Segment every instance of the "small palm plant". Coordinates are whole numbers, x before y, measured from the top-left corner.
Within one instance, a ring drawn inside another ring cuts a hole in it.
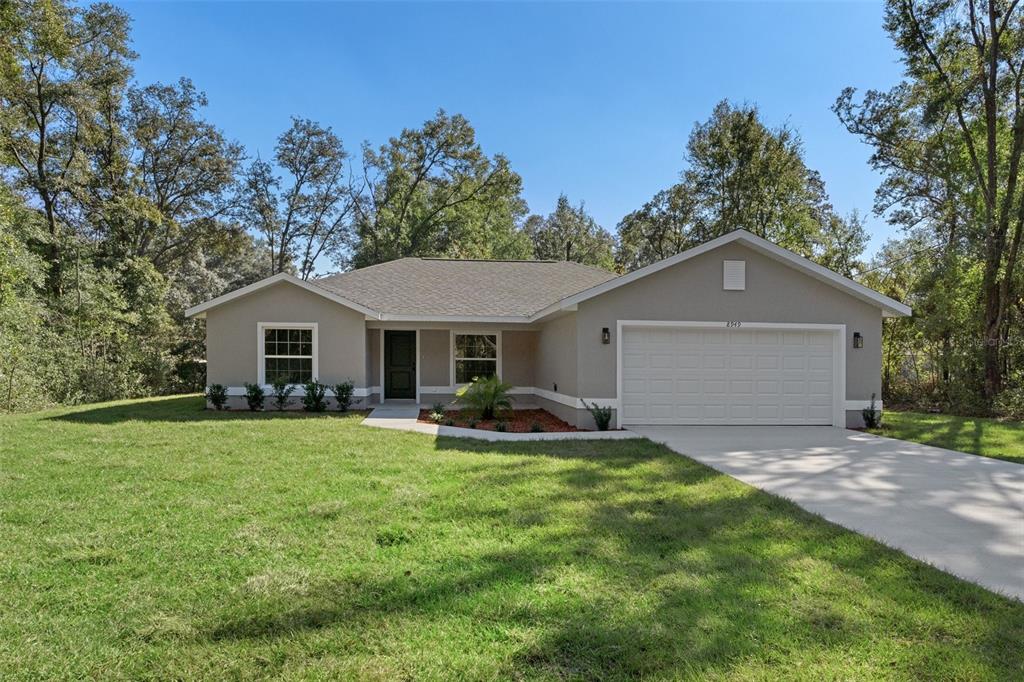
[[[498,409],[512,409],[512,399],[509,394],[512,385],[501,381],[497,376],[483,378],[477,377],[469,384],[460,388],[456,394],[457,398],[469,408],[479,411],[482,420],[493,420]]]

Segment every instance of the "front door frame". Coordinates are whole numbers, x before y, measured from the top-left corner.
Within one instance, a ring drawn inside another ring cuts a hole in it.
[[[386,332],[390,331],[407,332],[411,331],[415,333],[415,403],[420,404],[420,391],[421,387],[420,376],[420,331],[418,328],[413,330],[406,328],[393,328],[383,327],[380,330],[379,344],[379,367],[380,389],[381,401],[382,403],[388,399],[386,392],[385,350]]]
[[[787,330],[829,332],[833,333],[833,427],[846,428],[846,324],[748,322],[744,321],[692,321],[670,320],[617,320],[616,331],[616,386],[619,411],[623,409],[622,391],[623,373],[623,329],[627,327],[669,327],[680,328],[733,329],[744,328],[748,329]],[[629,420],[623,420],[620,414],[618,425],[636,423]]]

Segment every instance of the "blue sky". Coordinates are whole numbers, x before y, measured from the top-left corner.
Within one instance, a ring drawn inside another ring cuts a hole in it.
[[[190,77],[210,98],[207,117],[254,154],[270,155],[276,137],[296,114],[332,126],[353,153],[364,139],[379,144],[405,127],[418,126],[440,107],[467,116],[487,154],[504,153],[524,180],[524,195],[533,212],[549,213],[561,191],[575,201],[583,200],[600,223],[612,231],[621,217],[678,179],[687,137],[695,122],[705,120],[720,99],[756,103],[769,125],[787,122],[802,133],[808,164],[822,173],[834,204],[843,213],[856,208],[869,215],[878,178],[866,165],[870,150],[842,128],[829,108],[843,87],[888,88],[900,78],[899,58],[882,29],[883,8],[881,2],[613,4],[465,3],[270,3],[120,2],[133,16],[138,81],[144,83]],[[872,253],[893,231],[883,220],[868,215]]]

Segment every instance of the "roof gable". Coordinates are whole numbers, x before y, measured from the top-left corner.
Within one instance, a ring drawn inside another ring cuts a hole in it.
[[[738,242],[760,253],[800,271],[881,309],[884,317],[909,316],[912,311],[908,306],[856,282],[745,230],[739,229],[670,257],[572,295],[536,314],[534,320],[567,309],[571,309],[580,303],[728,244]]]
[[[374,318],[380,318],[379,312],[339,295],[300,279],[287,273],[279,273],[236,290],[227,293],[188,309],[184,312],[186,317],[201,317],[210,309],[251,294],[270,286],[280,283],[288,283]]]

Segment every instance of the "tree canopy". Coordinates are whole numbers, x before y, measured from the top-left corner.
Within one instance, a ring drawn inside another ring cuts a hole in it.
[[[679,183],[656,194],[648,203],[623,218],[619,225],[618,267],[632,270],[740,228],[850,275],[867,239],[858,216],[840,217],[833,211],[820,175],[805,164],[800,136],[787,125],[772,129],[763,124],[754,105],[735,105],[725,101],[719,103],[708,120],[695,125],[690,135]]]

